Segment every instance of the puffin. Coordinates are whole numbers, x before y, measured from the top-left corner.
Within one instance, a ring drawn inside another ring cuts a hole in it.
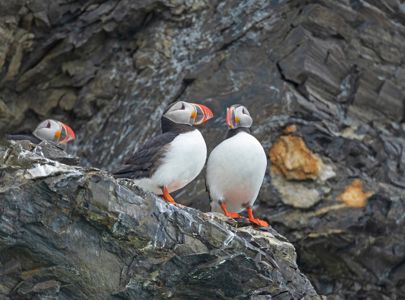
[[[12,134],[6,135],[6,140],[28,140],[34,144],[38,144],[43,141],[46,141],[52,144],[59,146],[64,146],[69,142],[75,140],[75,134],[71,127],[59,121],[51,119],[47,119],[39,124],[31,134]]]
[[[248,110],[245,106],[239,104],[235,104],[227,108],[226,121],[228,127],[228,131],[225,139],[213,149],[209,156],[206,171],[206,186],[211,202],[211,210],[219,212],[222,211],[228,218],[243,218],[239,213],[246,208],[248,219],[251,223],[261,227],[268,227],[269,225],[266,221],[255,218],[253,214],[252,207],[257,197],[262,184],[267,166],[267,160],[265,152],[261,144],[250,132],[253,121]]]
[[[205,164],[207,156],[207,147],[204,138],[198,129],[194,127],[207,121],[213,117],[212,111],[207,107],[201,104],[178,101],[170,105],[163,114],[161,118],[161,125],[162,133],[154,137],[145,143],[118,168],[112,175],[116,178],[121,178],[130,179],[137,186],[146,191],[161,195],[165,201],[172,204],[177,204],[171,195],[171,193],[182,188],[196,178],[202,170]]]

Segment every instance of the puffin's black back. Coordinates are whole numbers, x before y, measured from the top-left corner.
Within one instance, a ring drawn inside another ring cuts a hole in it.
[[[40,139],[31,134],[8,134],[7,136],[6,134],[6,139],[9,140],[27,140],[35,144],[39,144],[41,141]]]
[[[128,178],[132,179],[147,178],[151,177],[156,170],[160,163],[161,158],[163,157],[167,149],[168,144],[178,135],[177,133],[167,132],[154,137],[143,145],[128,159],[124,163],[119,169],[113,172],[114,177],[119,178]]]
[[[251,132],[250,128],[240,127],[239,128],[233,129],[228,129],[227,134],[225,138],[226,139],[230,138],[234,136],[240,132],[245,132],[249,134],[251,134]]]
[[[122,166],[113,172],[114,177],[119,178],[128,178],[132,179],[149,178],[151,177],[159,166],[167,150],[169,145],[179,134],[195,130],[192,126],[183,124],[178,124],[162,116],[161,123],[163,133],[152,138],[139,148],[131,157],[126,160]]]
[[[195,130],[195,129],[193,126],[185,124],[179,124],[174,122],[170,120],[165,117],[162,117],[161,120],[161,125],[162,133],[171,132],[179,134],[184,133]]]

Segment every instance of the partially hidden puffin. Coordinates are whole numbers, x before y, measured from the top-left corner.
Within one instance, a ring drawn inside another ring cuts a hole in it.
[[[265,227],[269,226],[267,222],[253,217],[252,207],[258,195],[265,174],[267,163],[266,155],[262,146],[258,140],[250,134],[250,128],[253,122],[252,118],[246,107],[236,103],[227,109],[226,122],[229,128],[226,139],[216,146],[209,156],[207,164],[206,175],[206,185],[211,201],[211,207],[213,211],[222,211],[227,216],[231,218],[240,218],[239,212],[246,209],[248,214],[248,218],[250,222],[259,226]]]
[[[58,146],[65,145],[69,142],[75,140],[75,134],[71,127],[59,121],[51,119],[47,119],[39,124],[34,131],[30,134],[12,134],[6,135],[6,139],[11,140],[27,140],[35,144],[38,144],[42,141],[46,141]]]
[[[128,159],[124,163],[120,168],[113,173],[114,177],[132,179],[134,184],[147,191],[152,192],[158,195],[163,195],[164,200],[170,203],[176,203],[170,193],[182,188],[196,178],[203,168],[205,164],[207,155],[207,149],[205,141],[200,131],[192,126],[201,124],[212,118],[213,114],[209,108],[200,104],[190,103],[183,101],[179,101],[172,104],[164,113],[161,119],[162,134],[155,136],[143,145]]]

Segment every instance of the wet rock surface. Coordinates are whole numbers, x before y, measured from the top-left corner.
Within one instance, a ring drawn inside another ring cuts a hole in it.
[[[89,1],[85,2],[58,0],[49,5],[42,0],[0,2],[0,132],[11,132],[35,127],[40,119],[47,117],[63,119],[77,131],[79,139],[72,152],[79,156],[83,165],[111,170],[124,157],[159,130],[159,117],[168,104],[176,100],[198,101],[211,107],[218,118],[202,128],[210,151],[225,136],[225,107],[236,102],[246,105],[254,118],[254,133],[268,153],[283,135],[292,135],[326,166],[323,176],[308,178],[294,178],[272,173],[271,156],[267,175],[255,210],[258,216],[267,220],[296,246],[300,266],[309,276],[319,293],[337,298],[405,298],[404,272],[405,150],[404,100],[405,96],[405,6],[394,0],[300,1],[296,0],[214,1]],[[209,204],[202,176],[178,193],[175,198],[185,204],[207,211]],[[355,188],[355,200],[362,198],[357,208],[346,204],[342,197],[355,180],[361,181],[361,188]],[[282,133],[290,125],[296,125],[294,132]],[[44,286],[58,287],[51,282]]]
[[[259,231],[250,226],[239,228],[229,225],[221,214],[203,213],[195,209],[178,207],[166,203],[152,194],[147,194],[133,187],[121,185],[104,172],[97,170],[65,165],[23,149],[18,144],[10,147],[0,146],[0,198],[0,298],[5,299],[218,299],[260,299],[264,298],[281,299],[317,298],[315,291],[307,278],[297,269],[295,247],[274,230]]]

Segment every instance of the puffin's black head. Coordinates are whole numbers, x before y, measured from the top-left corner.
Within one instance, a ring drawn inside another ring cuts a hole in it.
[[[67,125],[59,121],[49,119],[40,123],[33,132],[33,135],[41,140],[44,140],[52,143],[59,144],[65,144],[75,139],[75,134],[73,130]]]
[[[234,129],[241,127],[246,128],[250,128],[253,122],[249,112],[245,106],[239,104],[235,104],[227,108],[226,124],[227,123],[229,127],[229,128]]]
[[[168,119],[175,123],[179,124],[194,125],[198,125],[203,123],[212,118],[213,114],[211,110],[207,107],[201,104],[190,103],[183,101],[179,101],[174,103],[167,109],[163,115],[163,117]]]

